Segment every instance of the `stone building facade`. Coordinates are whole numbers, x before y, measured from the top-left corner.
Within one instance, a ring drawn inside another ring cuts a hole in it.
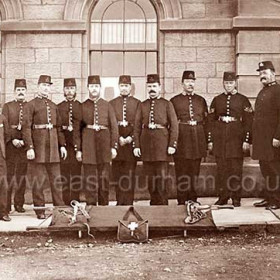
[[[181,90],[181,74],[186,69],[196,70],[197,78],[196,92],[202,94],[210,102],[214,95],[222,91],[221,77],[224,71],[236,71],[239,77],[239,90],[250,97],[253,102],[260,87],[256,69],[257,63],[261,60],[272,60],[280,73],[280,1],[274,0],[263,1],[258,0],[125,0],[145,6],[149,1],[156,14],[157,34],[156,50],[157,58],[157,69],[162,79],[163,91],[168,99]],[[76,77],[78,84],[78,98],[82,100],[86,99],[86,79],[89,74],[94,74],[95,70],[93,65],[96,60],[91,58],[91,45],[93,33],[91,29],[92,14],[98,5],[109,6],[114,1],[100,0],[0,0],[1,30],[1,103],[13,99],[14,78],[26,78],[28,83],[29,99],[36,94],[37,80],[40,74],[50,74],[54,81],[52,100],[59,102],[62,98],[62,82],[64,77]],[[140,99],[146,96],[141,87]],[[113,62],[111,67],[119,67]],[[120,9],[116,14],[122,13]]]

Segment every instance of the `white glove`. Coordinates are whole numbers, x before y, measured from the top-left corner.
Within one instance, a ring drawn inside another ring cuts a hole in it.
[[[13,139],[12,142],[13,145],[17,148],[18,148],[22,147],[21,140],[17,139]]]
[[[209,142],[208,145],[208,150],[211,151],[213,150],[213,142]]]
[[[115,159],[117,155],[117,151],[114,147],[113,149],[112,147],[111,152],[112,159]]]
[[[126,145],[126,141],[122,136],[120,137],[119,138],[119,142],[120,146],[122,146]]]
[[[81,151],[77,151],[76,154],[76,158],[78,162],[82,162],[82,152]]]
[[[168,153],[169,155],[173,155],[176,151],[177,150],[173,147],[168,147]]]
[[[67,157],[67,152],[66,148],[62,146],[60,149],[61,157],[64,161]]]
[[[28,160],[32,160],[35,159],[35,153],[34,149],[31,149],[27,150],[27,158]]]
[[[272,142],[273,146],[273,147],[278,148],[280,147],[280,140],[273,138],[273,144]]]
[[[133,143],[132,142],[133,140],[131,136],[129,136],[125,138],[126,145],[127,144]]]
[[[246,151],[250,149],[250,144],[246,142],[243,142],[243,147],[242,145],[243,151]]]
[[[133,151],[135,157],[140,157],[141,156],[141,152],[140,148],[135,148]]]

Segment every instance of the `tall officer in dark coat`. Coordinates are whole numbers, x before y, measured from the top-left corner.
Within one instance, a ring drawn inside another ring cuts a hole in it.
[[[250,103],[247,97],[239,93],[236,89],[236,75],[232,72],[224,72],[223,83],[225,92],[215,97],[211,103],[209,115],[209,125],[210,129],[208,137],[209,149],[212,150],[216,158],[217,168],[217,175],[216,182],[219,198],[215,204],[220,205],[227,204],[229,198],[232,198],[233,204],[236,208],[240,206],[242,186],[241,186],[243,162],[244,153],[249,151],[251,138],[251,130],[253,115],[253,111]]]
[[[263,89],[258,94],[255,105],[255,112],[253,126],[253,158],[259,160],[260,168],[263,176],[266,180],[266,185],[262,193],[264,200],[260,202],[255,203],[255,206],[260,207],[265,206],[268,208],[276,209],[280,207],[280,192],[279,188],[280,164],[280,91],[280,85],[276,82],[275,75],[275,69],[271,61],[259,62],[259,68],[258,68],[260,79],[263,85]]]
[[[12,220],[11,219],[8,214],[9,212],[7,209],[7,194],[8,188],[7,179],[6,174],[7,176],[6,161],[5,162],[6,154],[6,145],[10,140],[10,131],[8,123],[4,115],[2,113],[0,116],[0,220],[7,221],[7,222]]]
[[[32,184],[33,190],[33,200],[34,206],[43,207],[45,206],[45,202],[43,190],[48,181],[45,175],[47,173],[52,193],[53,205],[58,206],[64,205],[62,198],[62,189],[60,167],[60,153],[63,160],[65,160],[67,155],[65,138],[61,129],[61,122],[58,110],[57,105],[48,99],[51,88],[51,77],[46,75],[40,75],[38,82],[38,96],[28,102],[24,109],[23,126],[22,135],[27,151],[27,158],[29,162],[30,179],[29,183]],[[44,219],[45,215],[44,210],[35,210],[38,219]]]
[[[148,181],[148,186],[151,199],[150,204],[153,205],[168,205],[168,198],[166,186],[166,178],[168,170],[168,162],[172,161],[172,155],[176,152],[178,133],[178,124],[176,114],[173,106],[171,102],[165,99],[160,97],[161,88],[158,74],[147,75],[147,90],[150,98],[142,102],[138,107],[135,120],[135,126],[134,130],[135,144],[134,155],[138,157],[142,156],[144,172]]]
[[[12,193],[14,189],[14,207],[16,211],[22,213],[26,211],[23,207],[26,184],[27,160],[24,142],[22,138],[22,130],[23,110],[26,104],[27,104],[25,99],[27,88],[25,79],[15,79],[15,100],[4,104],[2,113],[6,116],[10,130],[10,139],[6,146],[6,150],[7,158],[6,156],[7,170],[8,189],[7,204],[7,211],[11,211],[12,197]]]
[[[82,188],[81,167],[81,162],[77,161],[76,156],[77,148],[74,144],[73,133],[74,127],[79,131],[76,133],[80,133],[81,113],[81,104],[76,98],[76,80],[73,78],[64,79],[64,91],[65,101],[61,102],[58,106],[59,111],[61,118],[62,128],[66,141],[67,152],[67,156],[66,160],[61,161],[61,171],[63,187],[63,199],[65,204],[69,205],[72,200],[79,200],[79,194]]]
[[[208,110],[206,102],[204,98],[194,93],[195,77],[194,71],[184,71],[182,78],[182,82],[184,90],[182,93],[174,97],[170,100],[174,107],[179,123],[179,134],[177,150],[174,156],[176,176],[177,186],[177,196],[178,204],[185,204],[187,200],[197,201],[197,194],[195,188],[195,183],[200,171],[201,158],[206,156],[207,145],[204,126],[206,125],[207,115]]]
[[[133,152],[133,131],[135,119],[135,114],[140,103],[140,101],[132,96],[131,95],[131,77],[126,75],[119,76],[119,82],[120,96],[114,99],[110,103],[114,109],[118,123],[119,131],[119,142],[118,155],[112,162],[112,171],[114,179],[114,183],[116,184],[116,193],[117,205],[132,205],[134,198],[135,176],[135,171],[137,162]]]
[[[118,140],[118,127],[113,107],[105,100],[100,97],[101,85],[100,76],[88,76],[88,83],[89,99],[82,103],[82,142],[79,134],[75,128],[74,133],[75,143],[77,146],[77,160],[82,160],[84,171],[86,200],[88,205],[101,205],[109,205],[109,182],[110,162],[117,156]]]

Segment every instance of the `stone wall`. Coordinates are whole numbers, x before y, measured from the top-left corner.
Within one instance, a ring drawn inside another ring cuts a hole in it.
[[[196,82],[196,92],[203,95],[207,99],[208,103],[212,100],[214,96],[223,90],[222,83],[222,76],[224,71],[235,71],[235,34],[231,32],[211,32],[193,31],[191,32],[178,32],[174,33],[169,32],[165,34],[165,48],[164,65],[165,87],[166,95],[168,98],[178,93],[182,90],[181,82],[182,72],[187,69],[195,71],[197,79]]]

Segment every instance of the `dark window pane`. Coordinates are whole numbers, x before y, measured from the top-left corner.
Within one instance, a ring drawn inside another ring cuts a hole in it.
[[[91,20],[101,20],[106,9],[109,5],[113,3],[113,1],[111,0],[101,0],[103,1],[98,1],[98,2],[95,6],[93,10],[91,18],[93,19]]]
[[[157,17],[154,6],[152,5],[150,1],[144,0],[138,0],[137,2],[140,7],[141,5],[141,7],[143,10],[145,14],[146,19],[151,19],[156,20],[157,18]]]
[[[155,52],[147,52],[146,55],[147,60],[146,67],[146,74],[153,73],[157,73],[157,53]]]
[[[126,52],[125,55],[125,74],[133,76],[145,76],[145,53],[143,52]]]
[[[141,7],[138,5],[130,1],[126,1],[125,4],[125,17],[124,15],[125,21],[132,21],[130,20],[137,21],[145,21],[145,15]]]
[[[124,1],[122,0],[118,1],[117,1],[109,6],[106,10],[103,16],[103,21],[107,21],[116,20],[123,21],[124,17]],[[101,0],[100,2],[102,2]]]
[[[102,76],[107,77],[117,77],[123,74],[123,53],[121,52],[103,52],[102,55]]]

